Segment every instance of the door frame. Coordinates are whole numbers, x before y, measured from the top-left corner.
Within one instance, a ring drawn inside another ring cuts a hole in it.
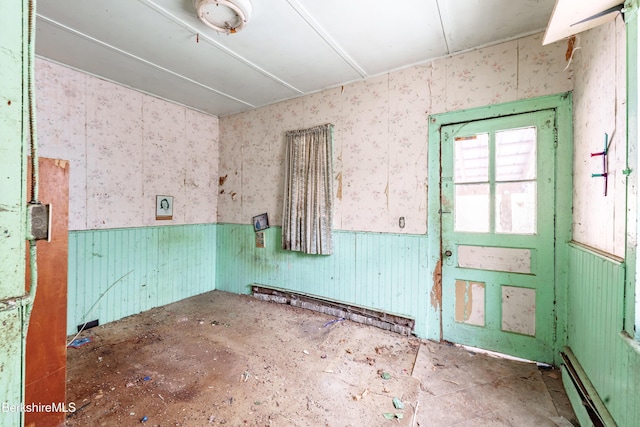
[[[568,246],[572,233],[572,173],[573,169],[572,96],[571,92],[451,112],[430,115],[428,119],[428,187],[427,230],[429,261],[429,273],[433,279],[430,291],[432,310],[428,310],[427,327],[427,335],[429,339],[442,340],[442,275],[441,190],[442,186],[441,173],[441,128],[447,125],[551,109],[555,111],[557,135],[554,168],[555,172],[556,192],[554,207],[556,213],[554,226],[555,242],[555,266],[554,277],[556,324],[554,335],[554,364],[560,364],[559,353],[567,341],[567,312]]]

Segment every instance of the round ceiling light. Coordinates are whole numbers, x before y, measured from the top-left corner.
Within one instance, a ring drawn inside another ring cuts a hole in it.
[[[241,30],[249,19],[252,9],[251,0],[195,0],[195,5],[199,19],[208,26],[221,33],[235,33]]]

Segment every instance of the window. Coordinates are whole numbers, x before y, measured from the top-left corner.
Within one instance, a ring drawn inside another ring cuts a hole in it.
[[[525,234],[532,235],[536,233],[536,199],[537,195],[536,176],[536,127],[526,127],[497,131],[493,134],[485,133],[455,138],[454,155],[455,211],[455,231],[485,233],[493,232],[501,234]]]

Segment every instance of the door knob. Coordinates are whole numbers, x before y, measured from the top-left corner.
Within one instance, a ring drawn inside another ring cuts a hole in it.
[[[450,250],[446,250],[444,253],[445,256],[447,257],[451,257],[452,255],[452,251]]]

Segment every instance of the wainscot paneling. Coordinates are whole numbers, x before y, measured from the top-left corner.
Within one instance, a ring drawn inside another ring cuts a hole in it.
[[[568,337],[568,345],[611,416],[618,426],[640,426],[640,355],[637,342],[623,333],[624,305],[624,264],[616,259],[601,254],[577,244],[571,244],[569,250]]]
[[[96,319],[102,324],[215,289],[216,251],[216,225],[212,224],[188,225],[83,231],[70,231],[69,236],[69,266],[67,334],[77,333],[77,325]]]
[[[218,255],[216,285],[218,290],[245,294],[250,293],[252,283],[303,293],[412,318],[416,321],[415,334],[424,338],[427,330],[427,311],[431,309],[428,298],[432,280],[428,273],[427,235],[415,235],[334,231],[334,252],[330,255],[310,255],[281,250],[281,227],[273,227],[265,230],[266,248],[256,248],[254,228],[247,225],[219,224],[217,232],[217,251]]]

